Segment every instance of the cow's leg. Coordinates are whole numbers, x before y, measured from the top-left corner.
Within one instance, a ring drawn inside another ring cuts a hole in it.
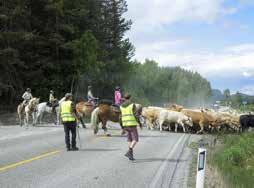
[[[184,133],[186,132],[185,126],[182,122],[182,125]]]
[[[178,123],[175,123],[175,132],[177,132],[178,127]]]
[[[184,134],[186,131],[185,126],[183,122],[181,121],[179,121],[179,124],[182,126]]]
[[[152,130],[152,122],[150,118],[147,118],[147,126],[148,130]]]
[[[163,122],[163,120],[159,120],[159,124],[160,132],[162,132],[162,128],[164,120]]]
[[[204,129],[204,122],[199,122],[200,130],[196,133],[200,134],[203,133]]]
[[[159,126],[159,121],[157,120],[156,119],[154,124],[157,129]]]
[[[149,126],[150,130],[153,130],[154,128],[153,124],[153,120],[149,118],[148,121],[149,119]]]

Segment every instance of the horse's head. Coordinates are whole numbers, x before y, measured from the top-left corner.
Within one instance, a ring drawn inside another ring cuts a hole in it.
[[[142,111],[143,107],[141,104],[136,104],[138,103],[135,104],[136,110],[136,111],[139,116],[142,115]]]
[[[29,102],[29,104],[30,108],[34,108],[35,107],[39,104],[40,98],[32,98]]]

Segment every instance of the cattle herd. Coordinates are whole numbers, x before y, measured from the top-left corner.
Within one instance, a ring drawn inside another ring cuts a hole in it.
[[[142,116],[145,121],[145,123],[149,129],[159,128],[161,132],[163,130],[167,130],[171,131],[173,127],[175,132],[179,131],[178,130],[178,126],[182,127],[183,132],[191,132],[198,133],[218,131],[233,131],[238,132],[246,130],[250,127],[254,127],[254,115],[248,114],[241,114],[236,111],[232,109],[228,110],[224,110],[202,109],[189,109],[179,105],[174,104],[165,108],[152,106],[148,107],[144,107],[142,111]]]

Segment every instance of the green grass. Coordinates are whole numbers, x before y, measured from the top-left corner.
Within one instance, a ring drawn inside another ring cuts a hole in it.
[[[236,188],[250,188],[254,187],[254,133],[247,133],[239,135],[225,135],[222,139],[223,147],[216,151],[213,155],[212,163],[215,164],[222,173],[229,187]]]

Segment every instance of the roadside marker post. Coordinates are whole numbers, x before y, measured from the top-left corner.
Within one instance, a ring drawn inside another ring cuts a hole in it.
[[[201,147],[198,150],[198,154],[197,169],[196,186],[196,188],[203,188],[204,186],[205,175],[206,159],[206,154],[207,150],[205,148]]]

